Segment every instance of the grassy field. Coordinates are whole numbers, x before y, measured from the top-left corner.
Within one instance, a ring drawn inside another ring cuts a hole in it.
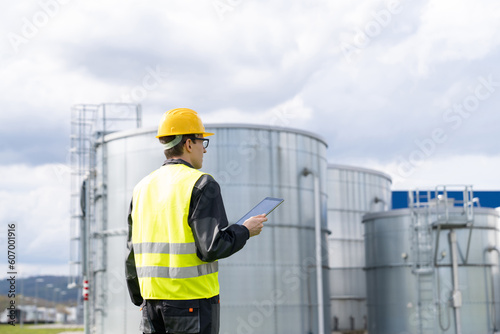
[[[79,327],[59,328],[40,328],[40,326],[35,327],[32,325],[24,325],[21,329],[21,326],[17,324],[15,326],[2,324],[0,327],[0,334],[25,334],[23,333],[30,334],[57,334],[65,332],[82,332],[83,328]]]

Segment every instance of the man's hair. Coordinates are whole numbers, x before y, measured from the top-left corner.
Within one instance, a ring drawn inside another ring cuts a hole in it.
[[[187,138],[188,138],[193,135],[183,135],[182,139],[178,144],[173,147],[169,149],[164,149],[164,153],[167,159],[178,156],[181,156],[184,152],[183,146]],[[165,144],[170,142],[175,139],[176,136],[164,136],[159,138],[159,140],[161,144]]]

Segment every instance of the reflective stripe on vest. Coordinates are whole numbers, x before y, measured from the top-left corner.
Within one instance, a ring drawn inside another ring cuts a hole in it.
[[[141,253],[154,253],[177,254],[189,254],[196,253],[196,248],[195,243],[167,243],[155,242],[157,243],[149,242],[144,242],[140,243],[133,243],[134,252],[138,254]]]
[[[200,260],[196,253],[196,248],[192,231],[187,221],[192,191],[197,180],[204,174],[200,171],[181,164],[163,166],[146,177],[134,188],[132,216],[132,240],[141,293],[144,299],[171,299],[175,300],[207,298],[213,297],[219,293],[218,276],[218,261],[208,263]]]
[[[153,266],[147,267],[141,267],[137,268],[138,275],[141,277],[162,277],[175,279],[192,278],[217,272],[218,268],[218,262],[213,262],[191,267],[174,267],[176,268],[166,267]]]

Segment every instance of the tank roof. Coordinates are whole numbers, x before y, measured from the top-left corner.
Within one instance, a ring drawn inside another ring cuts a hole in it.
[[[394,217],[403,216],[408,216],[411,214],[411,210],[408,208],[404,208],[400,209],[396,209],[387,211],[372,212],[365,214],[362,218],[362,224],[369,220],[380,218]],[[494,209],[490,208],[474,207],[474,213],[489,215],[492,215],[500,217],[500,212]],[[452,208],[449,208],[453,211],[458,211],[463,209],[460,207],[456,207]],[[425,208],[421,208],[421,210],[428,210]]]
[[[142,128],[119,131],[111,133],[112,134],[105,135],[104,140],[106,142],[112,141],[118,139],[127,137],[131,137],[141,135],[147,133],[156,133],[157,129],[158,128],[149,127],[151,128]]]
[[[294,133],[304,135],[315,139],[322,142],[328,147],[328,144],[325,139],[315,133],[304,130],[292,128],[257,124],[235,123],[205,123],[205,128],[216,128],[253,129],[260,130],[277,131]],[[109,134],[104,137],[104,141],[107,142],[121,138],[135,136],[140,135],[151,132],[154,133],[158,130],[156,127],[150,127],[146,128],[142,128],[120,131]]]
[[[337,164],[329,163],[327,167],[329,169],[339,169],[352,171],[356,171],[368,173],[373,174],[380,176],[381,176],[387,179],[392,183],[392,177],[389,175],[385,173],[380,171],[362,167],[344,165],[340,164]]]

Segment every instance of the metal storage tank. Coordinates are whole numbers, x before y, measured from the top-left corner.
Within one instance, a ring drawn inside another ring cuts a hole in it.
[[[446,188],[428,196],[426,201],[411,201],[410,209],[399,209],[388,212],[372,213],[364,215],[368,304],[369,334],[435,334],[463,334],[496,333],[500,328],[500,310],[499,235],[500,231],[499,212],[492,209],[474,207],[474,201],[465,196],[459,203],[446,196]]]
[[[389,210],[391,206],[391,177],[384,173],[374,170],[357,167],[329,164],[327,172],[328,212],[328,228],[332,233],[328,236],[329,264],[330,272],[329,276],[331,315],[330,319],[333,330],[362,330],[367,328],[366,287],[364,267],[365,267],[364,233],[362,221],[364,213]]]
[[[330,333],[328,298],[328,280],[326,242],[326,168],[326,142],[314,134],[300,130],[256,125],[206,124],[207,131],[214,132],[205,156],[202,171],[212,174],[220,183],[229,221],[234,222],[265,196],[283,197],[285,201],[270,217],[261,235],[251,239],[243,250],[219,263],[221,290],[221,334],[248,333]],[[124,232],[129,204],[133,188],[140,179],[161,165],[165,158],[155,136],[156,128],[114,133],[106,136],[97,150],[98,164],[98,181],[96,214],[102,231],[96,240],[94,262],[95,315],[93,321],[96,333],[137,333],[140,320],[138,308],[131,304],[125,284],[124,265],[126,238]],[[322,262],[320,280],[316,274],[315,221],[321,222]],[[316,294],[322,283],[321,298]],[[315,201],[315,188],[321,200]],[[303,175],[305,169],[314,175]],[[317,202],[319,215],[314,214]]]

